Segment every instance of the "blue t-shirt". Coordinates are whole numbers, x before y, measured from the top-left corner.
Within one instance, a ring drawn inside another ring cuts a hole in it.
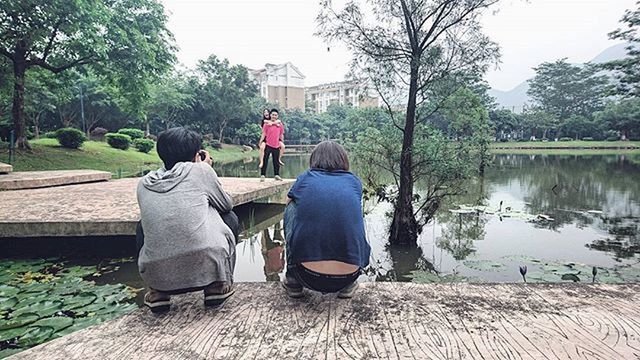
[[[327,171],[319,169],[310,169],[299,175],[288,194],[295,204],[294,219],[285,219],[285,224],[290,224],[290,228],[286,228],[287,236],[288,261],[293,264],[311,261],[335,260],[359,266],[364,269],[369,263],[370,247],[366,239],[361,205],[362,187],[360,179],[352,173],[345,171]]]

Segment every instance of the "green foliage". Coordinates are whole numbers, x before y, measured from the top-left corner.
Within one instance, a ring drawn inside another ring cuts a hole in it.
[[[77,149],[87,140],[85,134],[81,131],[77,129],[73,128],[63,128],[56,131],[56,137],[61,146],[72,149]]]
[[[236,130],[235,134],[241,144],[257,144],[258,141],[261,135],[261,129],[258,123],[246,123],[240,128]]]
[[[609,62],[602,66],[606,69],[615,71],[614,75],[617,79],[615,93],[629,98],[640,97],[640,3],[636,2],[638,8],[634,10],[631,9],[626,11],[621,21],[624,25],[621,29],[617,29],[609,34],[610,39],[622,40],[629,44],[626,49],[628,54],[625,58]]]
[[[561,141],[573,141],[574,139],[570,137],[562,137],[558,140]]]
[[[127,150],[129,147],[132,141],[131,137],[129,135],[117,133],[109,133],[105,135],[107,142],[111,147],[122,150]]]
[[[592,137],[583,137],[582,140],[585,141],[594,141],[594,138]]]
[[[132,139],[140,139],[144,138],[144,131],[140,130],[141,129],[127,128],[123,128],[118,130],[118,133],[121,134],[127,135]]]
[[[609,129],[613,129],[621,132],[622,140],[635,139],[640,139],[640,98],[634,98],[630,99],[626,99],[619,102],[610,104],[601,112],[596,114],[596,118],[600,121],[606,124]]]
[[[148,153],[154,148],[155,144],[156,143],[152,140],[148,139],[134,139],[133,142],[134,147],[139,151],[144,153]]]
[[[58,131],[50,131],[45,133],[44,133],[43,137],[46,138],[57,139],[57,137]]]

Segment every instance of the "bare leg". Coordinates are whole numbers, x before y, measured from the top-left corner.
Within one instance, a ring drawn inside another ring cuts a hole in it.
[[[280,153],[279,158],[278,160],[281,166],[284,166],[284,162],[282,161],[282,157],[284,153],[285,149],[285,145],[281,140],[279,143]]]
[[[259,144],[259,168],[262,168],[263,166],[264,153],[266,144],[267,143],[263,142]]]

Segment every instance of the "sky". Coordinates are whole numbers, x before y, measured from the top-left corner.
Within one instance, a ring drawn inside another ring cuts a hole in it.
[[[323,40],[313,35],[316,29],[315,18],[319,10],[319,0],[161,0],[169,16],[168,28],[173,32],[179,49],[178,60],[187,67],[193,67],[198,61],[212,54],[222,58],[228,58],[232,64],[240,64],[255,69],[262,68],[265,63],[282,63],[290,61],[306,76],[305,86],[344,80],[351,54],[342,46],[333,43],[329,48]],[[503,0],[500,5],[483,17],[484,32],[501,46],[502,57],[499,68],[492,68],[485,78],[494,89],[509,90],[531,77],[534,73],[533,68],[541,63],[567,57],[569,62],[580,63],[589,61],[605,49],[619,42],[608,39],[607,33],[619,27],[619,22],[626,9],[636,8],[636,0]]]

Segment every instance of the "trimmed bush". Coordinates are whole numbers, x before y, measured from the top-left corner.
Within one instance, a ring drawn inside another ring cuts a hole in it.
[[[105,128],[101,127],[97,127],[93,129],[90,134],[92,139],[102,141],[104,140],[104,136],[108,133],[108,130]]]
[[[606,140],[607,141],[618,141],[619,139],[619,137],[617,136],[609,136],[611,137],[607,137]]]
[[[78,149],[83,143],[83,142],[87,140],[85,134],[81,130],[73,128],[63,128],[56,131],[56,137],[60,145],[66,148],[74,149]]]
[[[144,137],[147,139],[149,139],[155,141],[153,142],[157,142],[157,136],[152,134],[149,134]]]
[[[44,133],[43,136],[45,138],[57,139],[57,131],[51,131]]]
[[[153,140],[147,139],[136,139],[132,142],[134,146],[139,152],[148,153],[154,148],[155,144]]]
[[[117,149],[126,150],[128,149],[132,141],[131,136],[119,133],[107,133],[105,136],[107,143],[112,147]]]
[[[594,141],[594,138],[592,137],[583,137],[582,140],[585,141]]]
[[[569,137],[562,137],[558,140],[561,141],[573,141],[573,138]]]
[[[498,140],[500,141],[498,142],[507,142],[510,140],[506,138],[502,138]]]
[[[212,140],[209,144],[209,146],[216,150],[220,150],[222,148],[221,143],[217,140]]]
[[[117,131],[119,132],[117,133],[127,135],[132,139],[139,139],[144,138],[144,131],[138,129],[130,128],[123,128]]]

